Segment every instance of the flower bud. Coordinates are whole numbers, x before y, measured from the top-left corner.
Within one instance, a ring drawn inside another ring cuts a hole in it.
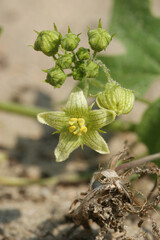
[[[65,81],[66,79],[66,75],[63,70],[59,67],[55,67],[55,68],[48,69],[47,72],[47,79],[44,81],[55,87],[56,88],[60,88]]]
[[[34,44],[34,49],[37,51],[42,51],[45,55],[49,56],[53,56],[54,55],[58,52],[58,48],[60,44],[60,39],[61,39],[60,35],[57,31],[53,31],[47,30],[46,31],[42,31],[39,33],[37,38]]]
[[[85,64],[85,68],[84,71],[85,69],[85,74],[86,78],[96,78],[98,76],[99,70],[99,66],[94,62],[90,60]]]
[[[79,60],[86,60],[90,58],[90,49],[85,49],[87,48],[80,47],[76,54]]]
[[[72,33],[70,29],[70,27],[68,27],[68,33],[62,38],[61,45],[63,49],[69,51],[73,51],[78,45],[80,41],[80,37],[79,39],[78,35]]]
[[[58,58],[57,62],[57,66],[58,65],[63,69],[67,69],[71,67],[72,65],[72,63],[74,55],[71,53],[69,54],[62,55]]]
[[[79,68],[74,67],[72,70],[73,78],[75,80],[82,80],[84,77],[85,76],[83,71]]]
[[[96,100],[97,104],[100,108],[104,108],[106,109],[115,111],[118,116],[121,114],[125,114],[129,113],[132,109],[134,104],[134,100],[135,98],[133,93],[132,90],[126,89],[122,87],[116,82],[111,82],[106,84],[105,89],[104,91],[98,94]]]
[[[99,24],[98,29],[90,30],[88,32],[88,37],[89,43],[92,49],[93,50],[97,52],[99,52],[103,50],[107,47],[110,42],[112,38],[106,30],[102,29],[101,22],[101,20],[99,20]]]

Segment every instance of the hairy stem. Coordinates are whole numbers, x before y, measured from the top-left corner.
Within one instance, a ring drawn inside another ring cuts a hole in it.
[[[106,66],[101,60],[97,59],[94,61],[101,67],[105,74],[107,78],[108,82],[112,82],[114,80],[111,78],[111,74],[110,76],[109,70]]]

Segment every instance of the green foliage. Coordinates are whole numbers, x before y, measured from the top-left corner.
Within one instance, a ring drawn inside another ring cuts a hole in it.
[[[159,99],[152,103],[148,109],[145,112],[140,123],[137,128],[137,132],[141,141],[145,143],[148,148],[150,153],[153,153],[160,152],[160,97]],[[160,161],[158,165],[160,166]]]
[[[114,80],[118,81],[123,87],[129,88],[135,91],[140,94],[144,94],[147,90],[152,82],[157,79],[160,74],[160,52],[159,48],[160,38],[160,33],[159,29],[160,23],[160,19],[156,18],[151,14],[150,9],[149,0],[142,0],[144,1],[136,0],[115,0],[114,3],[113,12],[110,25],[110,33],[116,33],[116,38],[118,38],[124,45],[126,49],[126,53],[122,55],[116,56],[101,56],[99,57],[106,66],[110,69],[110,73]],[[93,93],[101,89],[100,83],[106,82],[104,73],[101,72],[97,80],[91,85],[90,90]]]

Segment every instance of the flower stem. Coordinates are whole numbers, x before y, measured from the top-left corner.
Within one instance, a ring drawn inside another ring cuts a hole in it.
[[[101,60],[97,59],[96,58],[96,63],[101,67],[105,74],[107,78],[108,82],[112,82],[113,80],[111,77],[110,72],[109,74],[109,70],[106,66]]]
[[[85,78],[84,81],[84,95],[87,99],[88,95],[89,87],[89,83],[87,78]]]
[[[0,102],[0,110],[3,110],[4,111],[18,114],[30,117],[36,117],[38,113],[48,111],[48,109],[46,109],[35,107],[29,107],[19,104],[11,102]]]
[[[43,178],[37,179],[22,178],[14,177],[0,177],[0,183],[1,185],[10,186],[24,186],[37,184],[40,185],[55,185],[61,183],[73,183],[85,181],[89,181],[92,175],[91,171],[90,173],[83,174],[79,175],[78,174],[62,176],[56,177]]]
[[[148,105],[149,105],[153,102],[149,102],[151,101],[145,99],[138,96],[136,96],[136,100],[144,103]]]

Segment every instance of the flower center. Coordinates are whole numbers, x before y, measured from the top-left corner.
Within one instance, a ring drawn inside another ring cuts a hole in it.
[[[70,124],[69,131],[75,135],[81,136],[82,134],[87,132],[87,127],[85,125],[85,120],[82,118],[70,118],[69,121],[69,126]]]

